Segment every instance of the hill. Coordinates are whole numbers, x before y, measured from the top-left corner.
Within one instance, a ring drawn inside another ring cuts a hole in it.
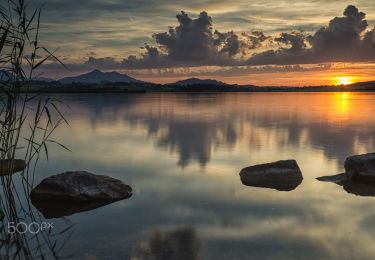
[[[189,79],[181,80],[174,83],[168,84],[171,85],[183,86],[196,85],[212,85],[223,86],[228,85],[225,83],[217,80],[209,79],[190,78]]]
[[[79,83],[86,84],[90,84],[111,83],[121,82],[126,83],[142,83],[142,81],[140,81],[129,76],[125,74],[121,74],[117,72],[113,71],[114,72],[103,72],[98,70],[94,70],[94,71],[74,77],[66,77],[59,80],[60,83],[65,84]]]

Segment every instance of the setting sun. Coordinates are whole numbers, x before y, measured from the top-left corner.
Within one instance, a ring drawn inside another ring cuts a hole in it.
[[[344,77],[337,77],[336,80],[336,85],[348,85],[353,83],[352,77],[346,76]]]

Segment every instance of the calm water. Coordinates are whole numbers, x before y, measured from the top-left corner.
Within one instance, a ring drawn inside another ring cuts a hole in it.
[[[73,215],[68,218],[74,225],[74,233],[64,248],[63,253],[78,259],[240,259],[375,259],[375,221],[375,198],[356,196],[345,192],[340,186],[315,180],[319,176],[343,173],[343,162],[348,155],[375,151],[375,95],[347,93],[270,93],[242,94],[176,94],[90,95],[75,96],[65,95],[60,97],[71,109],[64,109],[71,127],[60,127],[54,137],[70,148],[73,154],[56,147],[50,151],[50,161],[40,163],[36,182],[47,176],[69,170],[85,170],[118,178],[134,188],[134,197],[98,209]],[[304,181],[295,191],[287,192],[242,186],[238,173],[243,167],[282,159],[297,159],[304,176]],[[54,219],[57,225],[62,220]]]

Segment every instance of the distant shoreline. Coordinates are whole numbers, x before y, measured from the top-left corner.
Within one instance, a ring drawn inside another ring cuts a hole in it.
[[[70,91],[58,90],[60,91],[21,91],[20,93],[44,94],[136,94],[159,93],[176,93],[174,94],[183,93],[342,93],[346,92],[359,93],[375,93],[375,90],[338,90],[334,91],[334,90],[330,91],[316,90],[268,90],[260,91],[262,90],[256,91],[127,91],[123,90],[95,91],[84,90]]]
[[[125,83],[114,83],[92,84],[83,84],[79,83],[67,84],[39,82],[32,82],[32,83],[28,90],[24,89],[19,92],[38,93],[43,94],[54,93],[61,94],[66,93],[68,94],[97,93],[160,93],[164,92],[169,93],[258,93],[270,93],[275,92],[279,93],[290,92],[302,92],[306,93],[313,92],[340,93],[338,92],[375,92],[375,82],[361,83],[356,83],[351,85],[341,86],[321,86],[299,87],[271,86],[267,87],[231,85],[213,85],[205,84],[183,85],[173,85],[169,84],[163,85],[159,84]]]
[[[212,92],[218,93],[235,92],[243,93],[248,92],[341,92],[375,92],[375,81],[359,82],[348,85],[331,85],[309,86],[300,87],[290,86],[258,86],[250,84],[244,85],[230,84],[213,79],[208,79],[190,78],[177,81],[173,83],[163,84],[142,81],[131,77],[125,74],[121,74],[115,71],[109,72],[103,72],[99,70],[93,70],[93,71],[73,77],[69,77],[58,80],[35,78],[31,80],[31,85],[28,85],[29,92],[36,93],[138,93],[161,92],[181,93]]]

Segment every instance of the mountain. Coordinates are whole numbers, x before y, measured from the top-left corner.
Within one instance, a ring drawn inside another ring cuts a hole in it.
[[[43,77],[35,77],[31,79],[33,80],[31,81],[42,82],[52,82],[56,80],[54,80],[49,78]]]
[[[112,71],[114,72],[102,72],[98,70],[94,70],[94,71],[74,77],[66,77],[59,80],[60,83],[65,84],[70,84],[74,82],[77,83],[91,84],[108,83],[114,83],[118,82],[129,83],[140,83],[142,82],[127,75],[118,73],[119,72]]]
[[[3,71],[0,70],[0,81],[8,81],[12,75],[12,73],[11,72],[7,72]],[[32,76],[31,81],[36,82],[51,82],[55,81],[55,80],[45,77],[33,77]],[[25,81],[28,81],[28,78],[25,78]]]
[[[214,85],[221,86],[228,85],[225,83],[220,81],[209,79],[208,79],[190,78],[189,79],[181,80],[174,83],[169,84],[172,85],[186,86],[190,85]]]
[[[375,81],[369,81],[365,82],[357,82],[349,85],[352,86],[363,86],[363,87],[367,86],[367,87],[371,86],[375,86]]]

